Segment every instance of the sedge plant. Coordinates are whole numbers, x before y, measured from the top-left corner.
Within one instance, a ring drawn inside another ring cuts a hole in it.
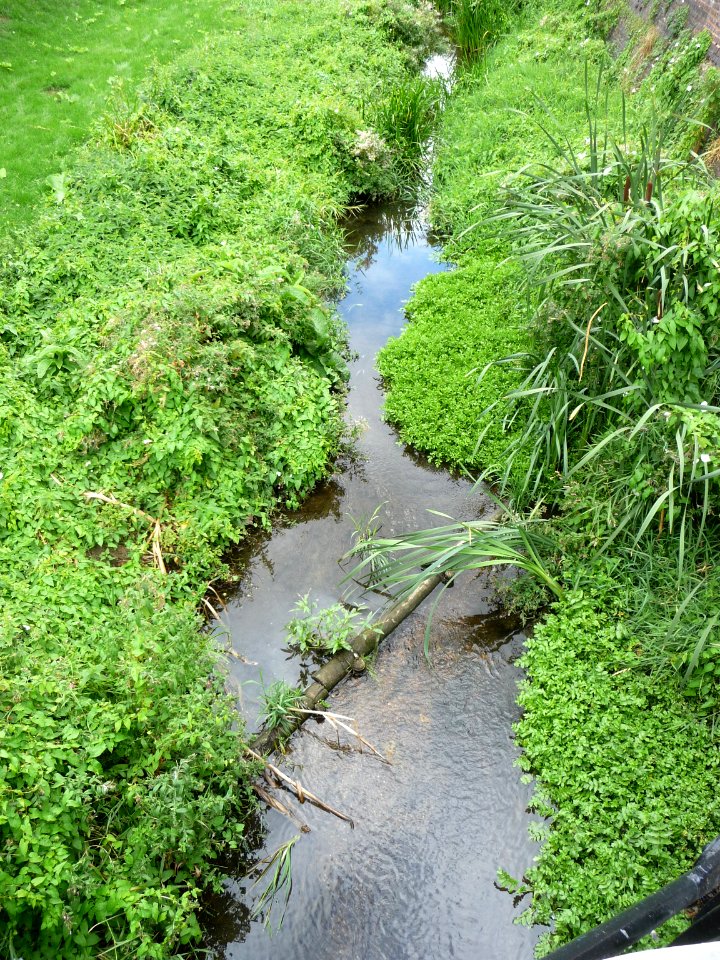
[[[359,578],[368,571],[382,570],[379,580],[381,586],[395,589],[399,598],[407,597],[421,582],[440,573],[447,577],[446,588],[460,573],[511,566],[518,568],[534,576],[559,600],[565,594],[561,585],[550,573],[548,560],[555,551],[555,545],[544,529],[544,521],[534,518],[523,520],[506,513],[504,521],[492,520],[456,521],[442,513],[430,512],[452,522],[394,537],[377,537],[369,543],[355,546],[348,555],[362,558],[350,576]],[[433,605],[425,634],[424,646],[425,654],[429,658],[430,628],[433,614],[442,592]]]

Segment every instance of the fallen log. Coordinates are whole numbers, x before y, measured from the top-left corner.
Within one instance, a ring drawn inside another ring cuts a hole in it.
[[[302,725],[310,713],[304,711],[314,711],[319,703],[326,699],[332,689],[353,671],[359,660],[374,652],[380,642],[386,637],[436,589],[446,579],[445,574],[436,574],[426,579],[403,600],[397,603],[375,623],[365,628],[352,639],[349,649],[338,652],[312,675],[314,682],[305,689],[303,696],[296,704],[298,710],[292,718],[288,718],[282,731],[276,727],[262,730],[251,743],[253,750],[260,754],[267,756],[275,750],[280,740],[288,736]]]

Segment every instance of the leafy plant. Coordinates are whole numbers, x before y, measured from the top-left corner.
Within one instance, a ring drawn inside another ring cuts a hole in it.
[[[377,537],[369,544],[356,545],[350,552],[350,556],[359,555],[363,558],[351,574],[358,579],[366,569],[377,570],[382,557],[383,572],[379,580],[382,586],[400,588],[400,596],[407,596],[423,581],[435,575],[445,574],[450,584],[460,573],[495,567],[514,566],[526,571],[535,577],[559,599],[564,592],[560,584],[550,573],[544,556],[550,556],[554,551],[554,542],[543,533],[541,521],[525,522],[510,516],[505,524],[492,520],[455,522],[390,538]],[[425,635],[425,656],[429,656],[431,613]],[[439,601],[442,593],[436,599],[432,612]]]
[[[349,0],[348,9],[352,17],[365,20],[377,26],[390,42],[397,45],[403,54],[409,58],[413,66],[419,68],[430,54],[442,48],[445,44],[437,8],[427,0]]]
[[[370,516],[361,520],[357,520],[351,516],[354,527],[352,536],[354,548],[357,555],[364,559],[364,551],[366,546],[372,551],[372,544],[382,527],[382,522],[380,514],[384,504],[379,504]],[[379,582],[387,566],[387,557],[371,555],[369,564],[369,568],[364,571],[364,579],[371,587]]]
[[[357,633],[371,625],[372,616],[363,617],[360,611],[349,609],[340,602],[320,609],[318,602],[309,600],[309,594],[299,599],[294,608],[298,615],[285,626],[289,636],[288,643],[290,647],[295,648],[302,654],[316,653],[335,654],[343,650],[351,649],[351,639]]]
[[[526,875],[534,895],[522,922],[553,923],[553,932],[544,934],[538,951],[540,955],[604,921],[690,868],[703,845],[717,835],[720,816],[714,785],[719,754],[708,729],[688,716],[688,705],[665,677],[628,669],[628,653],[645,639],[622,602],[626,591],[637,594],[635,583],[608,579],[606,570],[596,569],[593,585],[568,595],[534,632],[521,663],[532,679],[523,683],[520,700],[524,713],[515,730],[522,749],[521,768],[539,777],[536,811],[542,819],[552,815],[552,826],[537,860]],[[671,938],[678,925],[660,929],[661,944]]]

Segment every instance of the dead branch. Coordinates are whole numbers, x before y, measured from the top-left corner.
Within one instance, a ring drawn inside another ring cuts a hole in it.
[[[351,828],[355,828],[353,819],[334,808],[303,787],[300,782],[294,780],[250,748],[246,746],[245,750],[247,754],[260,762],[278,779],[294,791],[300,803],[308,802],[322,810],[329,813],[350,824]]]
[[[304,833],[312,831],[309,825],[278,799],[258,784],[254,784],[253,789],[258,796],[269,806],[288,818],[296,826]]]
[[[356,728],[342,721],[348,721],[353,724],[357,723],[353,718],[347,717],[333,713],[329,711],[323,711],[301,708],[290,708],[294,712],[307,715],[314,715],[319,716],[330,722],[331,725],[336,732],[341,728],[354,737],[369,749],[381,762],[391,765],[389,760],[384,757],[379,750],[360,734]]]

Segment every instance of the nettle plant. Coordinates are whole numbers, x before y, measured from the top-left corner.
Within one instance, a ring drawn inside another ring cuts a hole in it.
[[[288,645],[304,656],[315,654],[328,654],[333,655],[343,650],[350,650],[352,636],[371,625],[372,617],[362,615],[361,611],[349,609],[338,602],[322,609],[317,601],[310,601],[308,594],[299,598],[294,608],[297,615],[285,626],[288,633]]]

